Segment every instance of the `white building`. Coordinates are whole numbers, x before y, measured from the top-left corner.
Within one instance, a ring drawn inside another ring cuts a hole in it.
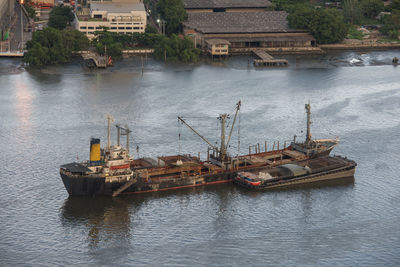
[[[93,38],[95,30],[101,31],[103,27],[107,27],[109,32],[128,33],[144,33],[147,20],[145,8],[143,3],[112,2],[99,2],[97,3],[93,2],[90,4],[89,15],[78,15],[77,17],[76,28],[80,31],[86,34],[89,38]]]

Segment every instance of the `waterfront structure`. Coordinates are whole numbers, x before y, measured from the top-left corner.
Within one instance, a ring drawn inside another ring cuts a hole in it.
[[[221,39],[208,39],[210,40],[206,40],[207,46],[207,51],[210,55],[215,56],[227,56],[228,54],[228,50],[230,43],[229,41]]]
[[[229,52],[236,53],[249,52],[255,49],[262,49],[271,52],[310,51],[318,49],[315,40],[311,35],[304,31],[289,28],[287,20],[287,13],[284,11],[265,11],[261,12],[193,12],[188,14],[188,19],[183,23],[184,27],[184,33],[192,38],[198,47],[206,48],[208,39],[222,39],[231,42]]]
[[[197,0],[184,0],[184,7],[187,13],[210,12],[246,12],[263,11],[272,5],[270,1],[266,0],[245,0],[247,1],[239,0],[205,0],[201,1]]]
[[[76,19],[75,28],[86,34],[90,38],[94,38],[94,31],[101,31],[105,26],[110,32],[125,33],[144,33],[145,31],[147,20],[145,8],[142,2],[117,2],[91,2],[89,10],[81,12],[76,15]]]

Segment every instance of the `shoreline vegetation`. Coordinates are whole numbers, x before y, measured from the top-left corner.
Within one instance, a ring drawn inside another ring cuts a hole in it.
[[[51,10],[48,28],[34,32],[32,40],[26,43],[27,51],[23,60],[30,65],[39,66],[69,62],[72,55],[82,51],[90,50],[102,55],[106,54],[114,59],[119,59],[124,54],[132,54],[132,51],[144,49],[153,52],[154,57],[159,60],[175,62],[197,62],[201,54],[201,50],[195,47],[191,39],[182,35],[182,22],[186,20],[187,16],[182,0],[161,0],[156,3],[152,0],[146,0],[145,4],[151,11],[154,19],[157,15],[167,22],[166,35],[161,34],[149,23],[146,28],[145,33],[121,34],[110,32],[105,28],[101,31],[96,31],[94,40],[90,40],[82,33],[72,28],[71,23],[74,17],[72,9],[66,6],[56,6]],[[272,6],[268,10],[282,10],[288,12],[288,23],[291,28],[306,30],[316,39],[319,49],[293,48],[289,49],[271,48],[271,53],[323,53],[323,49],[327,50],[340,49],[344,50],[381,49],[393,49],[400,48],[399,34],[400,26],[400,0],[393,0],[385,6],[382,0],[347,0],[331,1],[329,6],[325,1],[295,0],[271,0]]]

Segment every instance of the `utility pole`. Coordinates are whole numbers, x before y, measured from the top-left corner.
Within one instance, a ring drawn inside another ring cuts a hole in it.
[[[23,31],[23,14],[22,10],[23,6],[25,0],[20,0],[20,8],[21,24],[21,51],[23,51],[23,38],[24,40]]]

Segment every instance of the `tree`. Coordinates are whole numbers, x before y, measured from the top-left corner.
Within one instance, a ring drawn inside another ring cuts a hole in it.
[[[166,32],[168,35],[181,32],[182,26],[182,22],[187,19],[187,15],[185,10],[183,4],[182,0],[160,0],[157,4],[157,10],[159,13],[162,19],[166,20]]]
[[[193,43],[188,37],[180,38],[177,35],[173,34],[169,37],[165,37],[159,42],[155,48],[154,54],[155,58],[159,59],[164,60],[165,58],[171,61],[193,62],[197,62],[199,58],[200,50],[194,47]]]
[[[76,30],[65,30],[61,31],[50,27],[40,31],[34,32],[32,40],[27,42],[27,52],[24,56],[24,61],[32,65],[42,65],[64,63],[69,61],[73,52],[87,49],[89,41],[84,34]]]
[[[362,0],[360,4],[363,15],[368,18],[375,18],[378,14],[384,10],[384,5],[382,1],[380,0]]]
[[[310,25],[309,26],[310,33],[314,36],[318,43],[324,44],[329,43],[333,43],[341,41],[346,37],[348,30],[348,25],[344,24],[344,19],[340,12],[335,9],[317,9]]]
[[[383,25],[380,29],[381,32],[386,35],[393,39],[398,39],[400,27],[400,10],[392,10],[392,14],[390,15],[384,16],[382,20],[383,21]]]
[[[344,23],[344,19],[340,12],[335,9],[312,9],[303,7],[305,8],[298,8],[293,12],[289,14],[288,19],[290,27],[294,28],[307,30],[313,35],[317,42],[322,44],[329,43],[333,43],[338,42],[343,40],[347,34],[348,30],[348,26]]]
[[[68,21],[66,17],[65,16],[57,15],[53,15],[49,17],[48,26],[59,30],[65,29],[67,25]]]
[[[50,13],[48,25],[51,27],[61,30],[63,29],[74,20],[74,15],[71,8],[67,6],[57,6],[53,8],[53,9]]]
[[[313,20],[315,9],[308,5],[298,4],[294,6],[293,7],[293,12],[290,13],[288,17],[288,21],[289,25],[291,28],[300,29],[308,29],[309,26],[312,22],[312,18]]]
[[[358,0],[344,0],[343,3],[343,14],[346,21],[351,23],[352,24],[359,24],[361,21],[362,17],[362,13]]]

